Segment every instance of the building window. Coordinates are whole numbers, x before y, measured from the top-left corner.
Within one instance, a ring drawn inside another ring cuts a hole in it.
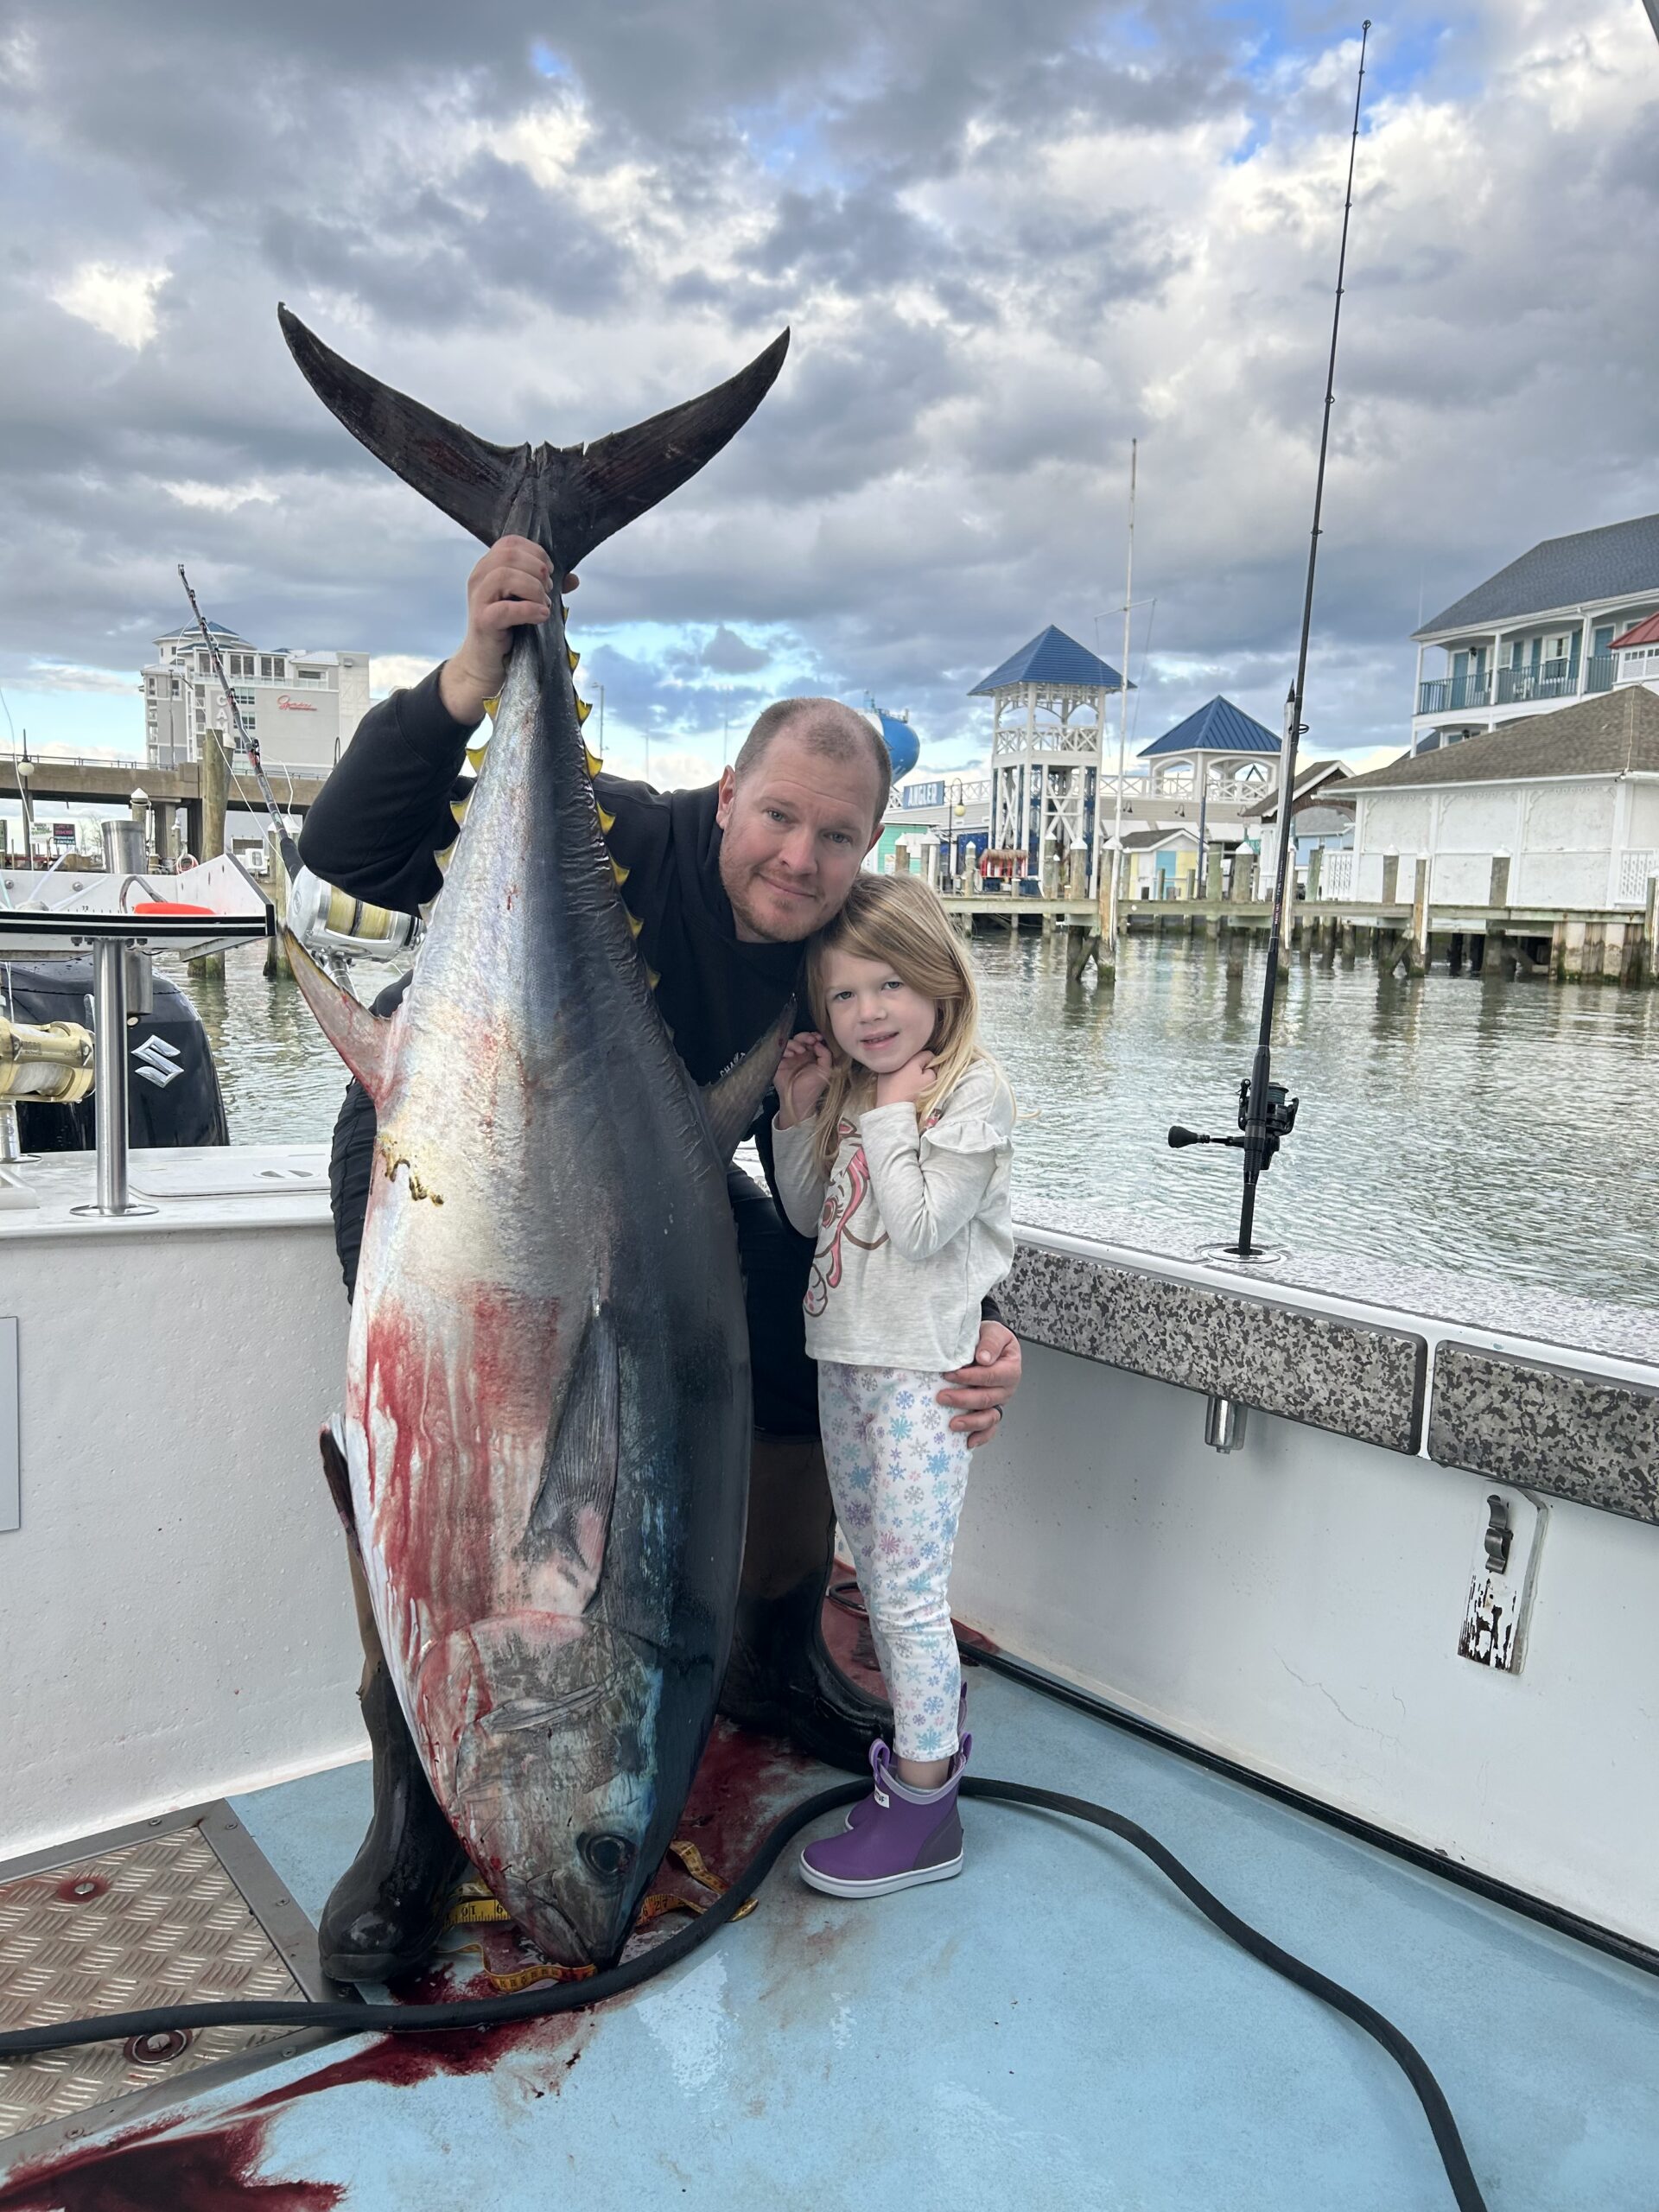
[[[259,672],[262,678],[279,682],[285,680],[285,658],[282,656],[261,655],[259,658]]]
[[[296,677],[299,682],[319,683],[324,681],[324,671],[320,669],[300,667],[296,671]]]

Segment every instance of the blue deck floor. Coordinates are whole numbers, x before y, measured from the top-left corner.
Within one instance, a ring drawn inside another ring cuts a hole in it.
[[[815,1895],[781,1866],[755,1912],[668,1978],[599,2013],[494,2038],[346,2043],[202,2101],[181,2138],[148,2139],[46,2189],[41,2207],[294,2211],[486,2212],[497,2207],[749,2209],[1071,2207],[1118,2212],[1424,2212],[1452,2202],[1421,2112],[1398,2071],[1365,2036],[1233,1949],[1128,1848],[1047,1816],[976,1804],[961,1880],[858,1907]],[[1099,1798],[1150,1827],[1246,1918],[1385,2011],[1423,2050],[1450,2097],[1493,2212],[1648,2212],[1659,2209],[1659,1983],[1090,1718],[981,1670],[972,1677],[976,1770]],[[368,1770],[356,1767],[238,1800],[237,1808],[275,1866],[313,1916],[363,1829]],[[772,1764],[766,1785],[790,1798],[823,1777]],[[703,1847],[712,1862],[736,1839],[710,1824]]]

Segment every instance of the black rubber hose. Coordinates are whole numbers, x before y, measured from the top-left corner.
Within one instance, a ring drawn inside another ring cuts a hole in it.
[[[583,1980],[551,1984],[506,1997],[419,2005],[250,2000],[157,2007],[0,2032],[0,2060],[180,2030],[270,2024],[289,2031],[412,2033],[487,2027],[588,2008],[638,1986],[692,1954],[731,1919],[757,1889],[792,1838],[823,1815],[868,1795],[868,1782],[851,1781],[819,1792],[777,1820],[740,1876],[692,1924],[626,1961]],[[1459,2212],[1488,2212],[1447,2101],[1427,2063],[1409,2040],[1374,2007],[1274,1943],[1221,1903],[1157,1839],[1127,1818],[1091,1802],[1039,1788],[969,1777],[962,1783],[964,1796],[1063,1814],[1108,1831],[1144,1853],[1212,1924],[1259,1961],[1349,2018],[1374,2038],[1398,2064],[1423,2107]]]

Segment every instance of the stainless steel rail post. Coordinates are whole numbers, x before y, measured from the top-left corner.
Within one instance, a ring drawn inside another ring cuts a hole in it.
[[[127,1023],[125,945],[111,938],[99,941],[94,951],[94,1004],[97,1119],[95,1211],[102,1215],[123,1215],[130,1211],[128,1179],[129,1109],[125,1069]]]

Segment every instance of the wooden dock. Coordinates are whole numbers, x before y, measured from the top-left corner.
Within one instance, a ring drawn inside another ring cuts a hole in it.
[[[1281,957],[1344,966],[1363,958],[1387,972],[1421,976],[1437,966],[1452,974],[1499,972],[1507,980],[1539,977],[1558,982],[1637,986],[1659,985],[1659,877],[1649,882],[1646,909],[1580,910],[1516,906],[1431,906],[1427,901],[1389,902],[1297,900],[1290,914]],[[1129,936],[1175,936],[1227,943],[1235,957],[1270,926],[1271,907],[1264,899],[1127,899],[1120,909],[1120,931]],[[978,894],[946,894],[943,903],[967,931],[994,928],[1098,932],[1100,913],[1094,899]],[[1088,954],[1068,963],[1080,971]]]

